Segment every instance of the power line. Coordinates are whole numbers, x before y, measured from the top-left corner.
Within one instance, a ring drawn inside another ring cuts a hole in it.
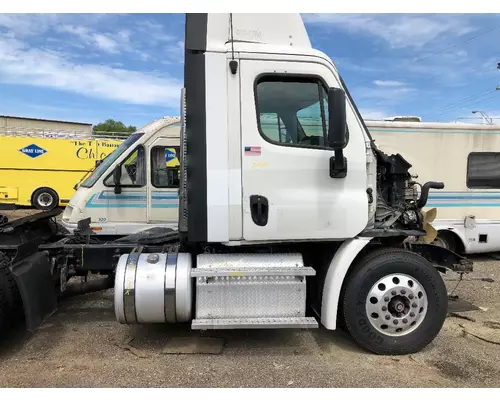
[[[470,108],[475,105],[484,103],[484,102],[494,98],[497,97],[498,99],[498,95],[496,94],[492,95],[494,96],[490,96],[477,102],[471,104],[467,104],[467,105],[461,108],[452,111],[460,111],[466,108]]]
[[[481,97],[486,94],[492,93],[496,91],[500,90],[500,86],[498,86],[494,89],[490,89],[484,90],[475,94],[471,95],[452,103],[450,103],[439,109],[438,112],[441,111],[437,116],[443,115],[447,112],[451,112],[456,106]],[[497,69],[500,69],[500,63],[497,64]]]
[[[489,90],[484,90],[476,94],[470,95],[460,100],[453,103],[449,103],[449,104],[439,109],[438,111],[442,111],[447,109],[448,108],[453,108],[454,106],[462,104],[470,99],[471,100],[478,98],[485,94],[491,93],[492,92],[496,90],[494,89],[487,89]]]
[[[436,55],[441,54],[461,44],[467,43],[472,41],[480,37],[490,33],[498,29],[500,29],[500,25],[498,25],[488,30],[462,41],[451,45],[443,49],[423,57],[417,57],[409,62],[414,64],[430,58]],[[362,85],[368,83],[372,81],[372,79],[368,79],[370,80],[362,81],[356,85]],[[388,72],[382,75],[379,79],[387,77],[390,73]],[[498,63],[499,67],[500,70],[500,63]]]
[[[428,56],[418,59],[418,61],[421,61],[431,57],[431,56],[440,54],[448,50],[457,46],[457,45],[466,43],[476,39],[477,38],[484,35],[492,32],[498,29],[500,29],[500,25],[498,25],[491,29],[475,36],[458,43],[456,43],[440,51],[433,53]],[[413,61],[411,62],[415,62],[417,61]],[[500,68],[500,67],[498,67],[496,68]],[[500,66],[500,62],[499,65]]]

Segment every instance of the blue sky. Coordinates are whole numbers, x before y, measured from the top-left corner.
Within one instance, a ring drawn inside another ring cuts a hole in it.
[[[178,115],[180,89],[183,77],[184,14],[82,14],[0,14],[0,114],[97,123],[110,117],[138,127],[166,115]],[[500,85],[500,69],[495,68],[500,61],[500,14],[303,14],[304,20],[313,46],[327,53],[337,65],[364,118],[375,119],[397,115],[419,115],[426,121],[482,121],[470,118],[473,110],[481,110],[500,121],[500,91],[494,89]]]

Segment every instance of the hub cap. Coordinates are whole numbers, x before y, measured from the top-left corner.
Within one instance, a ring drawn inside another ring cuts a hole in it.
[[[46,207],[51,205],[53,201],[53,197],[48,193],[41,193],[37,198],[38,203],[43,206]]]
[[[366,311],[370,322],[373,327],[380,332],[386,335],[393,336],[403,336],[415,330],[423,321],[427,312],[428,306],[427,294],[421,284],[413,277],[403,274],[392,274],[384,277],[375,283],[369,292],[366,301]]]

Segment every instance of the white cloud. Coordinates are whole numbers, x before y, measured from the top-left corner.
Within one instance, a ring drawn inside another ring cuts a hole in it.
[[[360,113],[363,119],[366,120],[381,120],[389,116],[388,112],[376,109],[366,109],[360,108]]]
[[[76,48],[85,49],[85,52],[72,52],[66,57],[71,58],[86,56],[102,52],[116,55],[126,53],[133,55],[137,59],[145,62],[153,60],[162,61],[170,55],[159,55],[158,50],[153,47],[157,45],[165,45],[175,47],[177,42],[184,32],[172,34],[165,31],[166,26],[139,18],[139,22],[124,27],[121,15],[111,14],[0,14],[0,32],[5,31],[2,35],[24,40],[30,40],[34,36],[43,36],[44,40],[47,45],[59,44],[61,48],[66,47],[72,50]]]
[[[109,37],[105,35],[101,34],[94,34],[93,37],[94,40],[96,45],[101,49],[112,53],[116,53],[119,46],[119,45],[116,41]]]
[[[401,103],[402,100],[406,100],[413,96],[418,90],[412,87],[403,86],[404,87],[366,87],[354,88],[353,93],[355,98],[359,98],[361,102],[361,100],[375,100],[382,103],[387,104],[393,104],[395,105]]]
[[[62,33],[68,33],[76,36],[80,38],[86,45],[96,46],[100,49],[107,52],[112,53],[117,53],[122,46],[117,41],[106,35],[101,33],[92,32],[89,28],[82,26],[66,25],[62,25],[56,28],[56,30]],[[123,38],[126,44],[128,41],[128,36],[123,36],[119,36],[122,40]]]
[[[160,24],[148,20],[144,20],[137,23],[138,32],[139,31],[148,35],[150,39],[153,43],[164,42],[172,42],[176,40],[176,36],[166,33],[164,30],[164,26]]]
[[[306,23],[323,25],[346,30],[352,33],[363,33],[381,38],[395,48],[414,47],[418,48],[429,44],[439,38],[446,36],[460,36],[476,30],[469,22],[469,16],[461,14],[346,14],[305,14],[303,19]]]
[[[76,63],[59,53],[29,47],[26,43],[16,39],[0,39],[0,81],[5,83],[31,85],[69,91],[96,98],[114,100],[132,104],[157,105],[168,107],[178,107],[181,84],[179,80],[170,77],[157,74],[151,74],[106,66],[93,64],[82,64]]]
[[[375,80],[373,83],[378,86],[387,87],[396,87],[405,86],[405,84],[404,82],[389,80]]]

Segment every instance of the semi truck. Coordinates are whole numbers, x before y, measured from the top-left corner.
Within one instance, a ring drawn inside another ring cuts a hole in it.
[[[49,211],[57,207],[63,207],[67,205],[75,192],[75,184],[85,177],[95,166],[118,147],[122,140],[102,137],[66,134],[62,133],[49,137],[36,134],[10,132],[0,136],[1,144],[0,171],[0,209],[13,209],[19,207],[30,207],[38,210]]]
[[[0,324],[9,322],[16,305],[22,304],[27,328],[33,330],[57,309],[57,299],[70,291],[79,293],[104,288],[114,288],[114,310],[118,323],[189,323],[194,330],[245,329],[337,329],[342,324],[361,347],[377,354],[406,354],[422,350],[438,336],[448,311],[447,292],[442,275],[447,272],[470,273],[473,262],[443,247],[430,245],[435,236],[432,226],[435,211],[424,212],[430,189],[443,189],[443,182],[426,181],[420,191],[410,172],[411,166],[400,153],[389,155],[375,144],[333,62],[323,53],[312,47],[300,14],[186,14],[184,87],[181,93],[178,229],[159,226],[116,238],[96,235],[90,226],[90,217],[79,221],[72,234],[59,235],[51,215],[38,215],[21,222],[12,221],[0,228],[0,287]],[[125,166],[131,153],[154,151],[137,140],[108,161],[113,172],[108,181],[114,194],[121,194],[141,174],[129,172]],[[273,137],[262,123],[275,117],[285,128]],[[91,274],[105,276],[100,280],[88,280],[75,289],[71,279]],[[306,126],[305,121],[319,120],[315,135]],[[172,145],[165,137],[158,141],[159,152]],[[168,183],[174,173],[164,174]],[[405,241],[412,236],[419,241]]]

